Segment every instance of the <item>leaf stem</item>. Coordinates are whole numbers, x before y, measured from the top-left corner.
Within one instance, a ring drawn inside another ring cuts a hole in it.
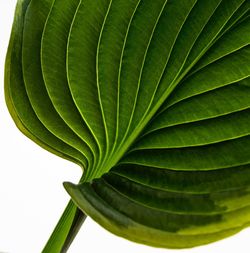
[[[87,216],[79,209],[77,207],[73,202],[74,201],[70,200],[62,215],[55,228],[50,237],[43,250],[42,249],[42,253],[66,253],[71,244]]]

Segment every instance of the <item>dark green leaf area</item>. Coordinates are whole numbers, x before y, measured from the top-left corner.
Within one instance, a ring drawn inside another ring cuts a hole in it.
[[[22,49],[22,54],[23,76],[26,91],[32,107],[38,118],[45,127],[54,135],[66,143],[79,151],[83,156],[83,166],[87,168],[88,158],[90,156],[90,152],[85,143],[81,141],[75,133],[69,128],[65,122],[56,111],[48,95],[43,78],[41,64],[41,42],[43,29],[48,15],[53,3],[51,0],[43,1],[36,1],[32,0],[25,15],[23,36]]]
[[[185,21],[195,4],[194,0],[186,0],[181,6],[175,1],[158,1],[154,2],[154,10],[152,10],[152,3],[148,1],[142,1],[143,5],[139,6],[140,7],[136,13],[131,25],[124,51],[124,62],[121,69],[120,86],[121,91],[120,102],[120,113],[121,121],[119,133],[124,139],[128,131],[132,132],[137,125],[145,115],[145,113],[149,108],[160,82],[162,74],[166,66],[171,53],[172,47]],[[126,121],[129,122],[125,133],[122,131]],[[149,19],[147,12],[151,14]],[[166,82],[166,87],[170,84]],[[171,26],[167,25],[171,22]],[[134,40],[136,36],[138,40]]]
[[[130,153],[121,160],[120,164],[136,164],[149,166],[163,168],[168,168],[176,170],[211,170],[225,168],[229,168],[233,166],[245,165],[250,163],[250,135],[247,136],[210,145],[207,145],[199,147],[171,148],[167,149],[155,149],[137,150]]]
[[[220,32],[224,33],[226,31],[230,30],[231,28],[236,26],[242,22],[246,20],[247,17],[249,17],[250,11],[250,5],[249,1],[244,1],[242,5],[238,8],[232,17],[227,23],[226,27]]]
[[[239,83],[241,87],[241,89],[243,89],[242,85],[245,86],[249,87],[250,89],[250,77],[249,77],[245,79],[240,81],[240,83]]]
[[[150,133],[145,136],[139,141],[135,145],[133,148],[136,150],[140,149],[169,148],[173,148],[193,146],[198,146],[210,144],[220,142],[231,139],[235,139],[240,137],[249,135],[250,133],[249,125],[250,119],[250,109],[247,109],[240,112],[235,113],[225,116],[208,120],[198,121],[199,122],[188,123],[170,127],[160,129]]]
[[[138,183],[151,187],[155,189],[165,190],[173,192],[191,193],[202,194],[202,193],[207,194],[212,192],[231,191],[231,190],[244,188],[249,186],[250,182],[250,166],[249,164],[241,166],[209,171],[183,171],[179,170],[177,171],[164,168],[164,169],[157,168],[153,167],[136,165],[131,164],[129,165],[121,165],[116,167],[112,169],[111,173],[114,173]]]
[[[241,49],[218,60],[213,63],[208,65],[192,75],[182,82],[172,94],[171,98],[169,98],[168,103],[169,105],[177,102],[186,98],[201,94],[218,88],[223,87],[244,79],[249,76],[250,68],[249,60],[250,58],[250,46],[246,46]]]
[[[210,119],[240,111],[250,107],[250,96],[249,87],[243,87],[249,85],[249,79],[243,79],[243,80],[224,87],[220,88],[195,96],[190,97],[182,100],[170,106],[165,110],[163,111],[152,120],[144,132],[146,133],[151,132],[155,130],[160,129],[167,127],[179,125],[192,122]]]
[[[93,161],[98,155],[98,151],[94,140],[85,123],[75,105],[70,92],[67,79],[66,64],[67,40],[70,27],[80,0],[69,1],[65,0],[63,1],[55,1],[48,17],[43,31],[41,43],[41,64],[44,83],[50,99],[57,112],[64,120],[67,125],[87,144],[85,150],[91,149],[91,155],[89,151],[89,166],[92,166]]]
[[[139,184],[115,174],[107,174],[104,178],[105,181],[114,188],[121,193],[125,195],[130,199],[134,200],[146,206],[151,207],[162,210],[167,210],[170,212],[190,212],[190,213],[211,211],[215,209],[216,210],[215,206],[213,202],[209,200],[209,196],[204,194],[203,196],[193,195],[191,194],[177,193],[160,190],[155,189]],[[200,205],[202,205],[204,209],[201,209]],[[198,205],[194,205],[195,202]]]
[[[210,216],[202,215],[195,215],[177,214],[165,212],[149,207],[140,204],[128,198],[113,188],[105,181],[101,179],[92,184],[92,186],[96,193],[102,198],[111,206],[123,214],[138,222],[154,228],[161,229],[171,232],[176,232],[180,229],[196,225],[196,226],[200,226],[215,222],[221,219],[221,215],[208,215]]]
[[[223,201],[228,201],[228,199],[233,199],[241,197],[246,196],[246,193],[242,189],[238,190],[224,191],[224,192],[200,194],[196,193],[177,192],[165,190],[161,190],[149,187],[132,181],[120,176],[113,174],[108,174],[103,178],[106,182],[122,194],[126,196],[130,199],[138,203],[147,207],[156,209],[163,210],[170,213],[189,214],[207,214],[222,213],[223,211],[227,211],[231,210],[225,205],[223,205]],[[244,205],[247,205],[246,200]]]
[[[51,152],[62,157],[82,165],[85,158],[76,150],[55,136],[50,132],[47,129],[40,121],[35,113],[28,97],[23,78],[22,53],[22,47],[25,13],[31,1],[19,1],[16,8],[16,13],[7,54],[5,68],[5,97],[8,108],[13,119],[20,130],[37,144]]]

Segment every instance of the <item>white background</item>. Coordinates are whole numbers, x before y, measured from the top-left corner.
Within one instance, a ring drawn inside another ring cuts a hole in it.
[[[24,136],[18,131],[10,117],[5,106],[3,90],[4,68],[4,61],[14,12],[15,0],[0,0],[0,252],[13,253],[39,253],[42,249],[65,207],[69,199],[67,194],[62,185],[63,181],[77,182],[80,177],[81,171],[77,166],[53,155],[39,147]],[[231,252],[249,253],[250,230],[247,229],[232,237],[210,245],[186,250],[173,250],[157,249],[133,243],[113,235],[103,229],[88,217],[71,247],[69,253],[93,252],[126,253],[221,253]]]

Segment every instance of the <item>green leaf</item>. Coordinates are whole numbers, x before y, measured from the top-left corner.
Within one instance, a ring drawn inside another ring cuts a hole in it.
[[[84,217],[76,206],[108,230],[127,239],[156,247],[177,248],[186,248],[210,243],[231,235],[248,226],[250,222],[250,30],[249,0],[160,0],[156,1],[144,0],[45,0],[19,0],[6,61],[5,87],[6,101],[11,114],[17,125],[24,134],[43,147],[52,152],[79,164],[83,169],[82,181],[77,185],[69,183],[63,184],[77,206],[70,203],[43,252],[66,252]]]

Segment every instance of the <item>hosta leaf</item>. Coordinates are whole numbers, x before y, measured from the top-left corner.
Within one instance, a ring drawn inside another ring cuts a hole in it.
[[[191,247],[212,242],[233,234],[248,226],[250,222],[250,34],[249,0],[159,0],[155,1],[145,0],[59,0],[19,0],[6,61],[5,90],[7,104],[13,118],[21,131],[38,144],[50,151],[77,163],[83,167],[83,178],[77,186],[66,182],[65,187],[78,207],[108,230],[130,240],[158,247],[177,248]],[[70,203],[44,252],[61,252],[66,250],[75,233],[73,229],[80,226],[79,210]],[[55,244],[61,233],[61,239]]]

